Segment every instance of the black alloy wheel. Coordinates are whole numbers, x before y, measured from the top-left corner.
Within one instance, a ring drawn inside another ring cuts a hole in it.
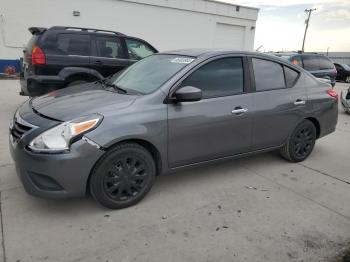
[[[316,129],[315,125],[309,120],[305,120],[299,124],[295,129],[284,146],[280,150],[281,155],[286,159],[292,162],[300,162],[305,160],[312,152],[314,148],[317,136]]]
[[[90,183],[90,190],[95,200],[104,206],[113,209],[121,209],[135,204],[141,200],[150,190],[154,182],[156,171],[154,160],[150,153],[144,148],[137,144],[121,144],[108,151],[98,162],[92,172]]]

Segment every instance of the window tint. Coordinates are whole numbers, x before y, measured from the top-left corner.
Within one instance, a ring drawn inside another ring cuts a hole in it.
[[[319,57],[315,56],[303,56],[303,58],[304,68],[309,71],[313,71],[320,70],[320,66]]]
[[[294,85],[296,82],[298,78],[299,74],[298,72],[288,67],[284,67],[285,76],[286,82],[288,88],[294,86]]]
[[[102,57],[111,58],[124,58],[123,48],[122,47],[120,39],[116,37],[97,37],[96,40],[97,50],[98,56]]]
[[[281,65],[277,63],[271,61],[253,58],[252,60],[253,62],[253,66],[255,78],[256,91],[259,91],[275,89],[285,88],[285,82],[283,69]]]
[[[130,59],[139,60],[151,55],[155,53],[155,50],[147,44],[141,41],[136,40],[132,39],[125,39],[129,55]]]
[[[46,54],[60,55],[73,55],[90,56],[90,38],[88,35],[72,34],[57,34],[57,40],[52,39],[48,39],[44,43],[42,47]]]
[[[190,75],[189,77],[182,82],[181,86],[193,86],[198,88],[202,90],[203,94],[203,98],[208,98],[215,97],[232,95],[244,92],[243,91],[243,67],[241,58],[226,58],[218,60],[209,63],[203,66]]]
[[[320,68],[321,70],[330,69],[334,69],[334,64],[326,57],[319,57],[320,64]]]

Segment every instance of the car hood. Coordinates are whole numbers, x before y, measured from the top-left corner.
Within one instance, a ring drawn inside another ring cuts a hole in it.
[[[71,87],[51,92],[43,96],[31,100],[31,106],[36,113],[51,119],[61,121],[69,121],[75,118],[94,113],[102,114],[109,112],[116,112],[116,110],[124,108],[132,104],[137,97],[137,96],[121,94],[113,91],[109,91],[103,88],[101,84],[97,83],[91,83],[87,84]]]

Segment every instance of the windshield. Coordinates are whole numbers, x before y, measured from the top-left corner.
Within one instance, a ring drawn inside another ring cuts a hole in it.
[[[345,69],[350,71],[350,66],[346,64],[342,64],[342,65],[344,68]]]
[[[109,82],[117,87],[129,91],[128,90],[143,94],[147,94],[151,93],[156,90],[180,70],[195,60],[193,57],[173,55],[153,55],[142,60],[136,63],[129,67],[123,72],[115,75],[111,78]]]

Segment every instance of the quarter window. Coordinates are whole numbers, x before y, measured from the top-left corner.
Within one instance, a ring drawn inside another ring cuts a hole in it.
[[[202,90],[203,94],[203,98],[211,98],[216,97],[233,95],[243,93],[243,67],[241,58],[224,58],[206,64],[197,70],[193,73],[186,79],[182,82],[181,86],[193,86],[198,88]]]
[[[133,39],[125,39],[130,59],[136,60],[140,60],[155,53],[155,51],[152,47],[145,43],[141,41]]]
[[[271,61],[260,59],[254,58],[252,59],[255,78],[255,81],[256,91],[261,91],[268,90],[285,88],[285,82],[283,69],[281,65],[277,63]]]
[[[96,40],[98,55],[98,56],[102,57],[111,58],[124,58],[123,48],[122,47],[120,39],[116,37],[97,37]]]
[[[72,34],[57,34],[57,41],[49,40],[43,45],[43,49],[47,54],[58,55],[71,55],[90,56],[90,38],[88,35]]]
[[[288,67],[284,66],[284,70],[285,74],[286,84],[288,88],[293,87],[296,82],[298,78],[299,74],[298,72]]]

